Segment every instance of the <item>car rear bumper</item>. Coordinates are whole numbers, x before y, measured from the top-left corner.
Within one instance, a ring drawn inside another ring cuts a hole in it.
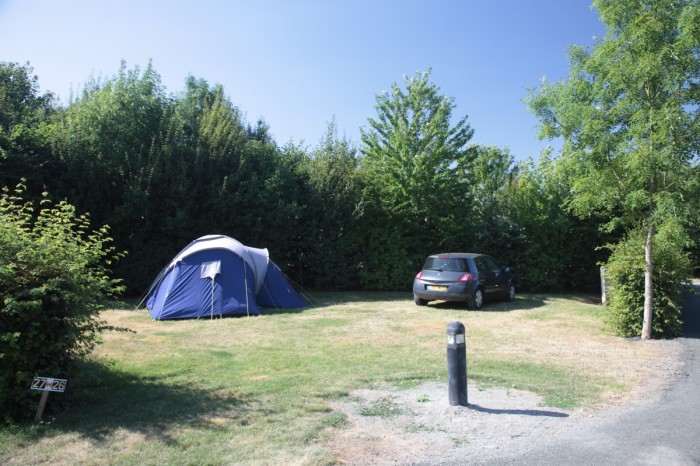
[[[443,284],[429,283],[421,281],[415,281],[413,285],[413,292],[414,296],[427,301],[441,300],[446,301],[466,301],[471,298],[475,287],[474,283],[460,284]],[[447,288],[445,291],[428,290],[428,286],[443,286]]]

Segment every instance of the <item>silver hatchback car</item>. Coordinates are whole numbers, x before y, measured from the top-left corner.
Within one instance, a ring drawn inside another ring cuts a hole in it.
[[[515,300],[515,282],[508,267],[504,268],[499,267],[492,258],[486,255],[473,253],[443,253],[429,256],[426,260],[422,269],[415,277],[413,285],[414,302],[418,305],[425,305],[430,301],[436,300],[465,302],[471,309],[480,309],[485,300],[500,299]]]

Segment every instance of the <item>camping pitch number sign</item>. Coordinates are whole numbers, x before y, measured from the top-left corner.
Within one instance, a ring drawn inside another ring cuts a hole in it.
[[[58,392],[64,392],[67,384],[67,379],[59,379],[44,377],[35,377],[32,382],[31,389],[36,390]]]
[[[31,389],[43,391],[34,421],[40,421],[45,407],[49,392],[57,392],[61,393],[65,391],[67,383],[67,379],[59,379],[47,377],[35,377],[32,382]]]

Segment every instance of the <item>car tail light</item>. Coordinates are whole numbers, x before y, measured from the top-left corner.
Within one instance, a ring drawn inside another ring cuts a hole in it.
[[[417,279],[421,279],[422,277],[422,271],[420,271],[416,276],[415,278]]]
[[[474,276],[470,273],[465,273],[456,281],[461,282],[465,282],[474,281]]]

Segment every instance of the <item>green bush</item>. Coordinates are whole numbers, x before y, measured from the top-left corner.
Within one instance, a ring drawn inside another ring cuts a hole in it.
[[[641,335],[643,322],[645,277],[645,234],[640,231],[634,231],[627,239],[611,247],[612,253],[606,266],[606,274],[611,283],[609,312],[607,321],[613,331],[620,336],[629,337]],[[689,279],[691,271],[691,264],[687,254],[683,252],[678,235],[661,233],[656,235],[652,252],[654,264],[653,279],[652,333],[655,338],[669,338],[681,335],[682,331],[681,308],[681,285]]]
[[[35,215],[32,204],[21,199],[24,188],[20,185],[14,193],[5,188],[0,197],[0,388],[0,423],[30,417],[36,409],[38,392],[29,391],[32,378],[37,375],[69,379],[74,361],[90,352],[97,343],[98,333],[106,326],[97,318],[106,299],[122,291],[117,281],[109,278],[107,267],[112,260],[119,257],[108,244],[111,240],[107,235],[107,226],[91,233],[87,216],[76,216],[74,207],[65,202],[53,205],[44,197],[40,211]]]

